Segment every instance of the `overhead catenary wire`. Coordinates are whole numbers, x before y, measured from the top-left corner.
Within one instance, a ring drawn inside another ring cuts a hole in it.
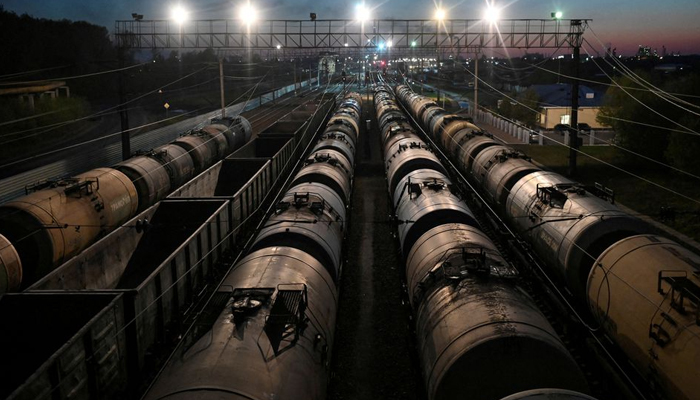
[[[664,115],[631,94],[629,90],[626,89],[612,78],[598,63],[594,58],[592,62],[613,82],[614,86],[618,88],[638,103],[655,114],[669,122],[686,130],[686,133],[696,135],[700,135],[699,133],[685,126],[671,118]],[[660,89],[655,89],[653,90],[649,89],[650,92],[656,95],[663,100],[689,113],[700,116],[700,113],[690,110],[675,103],[666,97],[659,95]],[[584,47],[584,51],[588,52],[587,48]],[[610,62],[604,59],[602,59],[607,63]]]
[[[209,67],[205,67],[180,78],[179,78],[169,83],[137,97],[126,101],[122,103],[105,109],[87,116],[42,127],[32,128],[31,130],[43,129],[44,128],[50,128],[38,133],[39,134],[49,132],[57,128],[92,118],[98,117],[107,112],[114,110],[158,92],[163,89],[203,71]],[[4,142],[0,144],[4,144],[7,142]]]
[[[643,155],[613,143],[613,146],[622,150],[673,170],[693,178],[700,179],[700,176],[697,175],[668,164]],[[512,97],[500,91],[481,78],[477,79],[497,93],[515,102],[519,105],[531,111],[539,114],[539,111],[532,108]],[[497,115],[503,119],[523,127],[529,130],[530,129],[505,117],[492,110],[488,110],[488,112]],[[665,187],[664,188],[680,196],[700,204],[699,202],[692,198]],[[639,176],[623,169],[620,169],[628,174],[645,180],[655,185],[657,184],[645,178]],[[576,152],[597,160],[603,162],[603,161],[595,158],[575,148]],[[570,146],[550,138],[554,142],[568,148]],[[581,134],[585,134],[581,130],[571,127]],[[476,77],[473,73],[467,69],[467,71]],[[613,165],[608,163],[608,165],[613,166]]]
[[[123,327],[113,334],[113,338],[116,338],[124,332],[129,326],[133,324],[145,313],[159,302],[161,298],[178,285],[180,281],[188,277],[192,271],[205,261],[226,242],[230,236],[234,235],[240,227],[247,223],[253,216],[261,210],[265,200],[263,200],[259,206],[245,219],[242,221],[206,254],[201,257],[201,260],[195,263],[178,278],[174,281],[149,303],[130,320],[125,322]],[[201,310],[204,310],[211,302],[214,296],[222,287],[224,281],[223,279],[218,284],[192,321],[197,319],[201,314]],[[231,264],[227,271],[224,272],[223,277],[227,276],[242,256],[242,251]],[[99,351],[110,344],[103,344],[101,347],[94,351],[92,355],[87,358],[86,362],[92,360]],[[52,390],[47,393],[44,398],[57,390],[66,379],[61,379]],[[186,337],[190,334],[193,324],[181,335],[182,339]],[[302,160],[290,160],[285,163],[285,166],[292,162],[296,162],[295,170]],[[249,246],[256,234],[254,234],[246,242],[245,249]],[[302,136],[306,137],[310,132],[308,123]],[[285,183],[280,187],[284,188],[293,175],[285,177]],[[163,365],[164,367],[176,353],[174,351],[167,359]],[[274,204],[274,200],[267,209],[266,214],[270,213]],[[322,107],[318,107],[311,116],[312,119]],[[261,221],[255,231],[259,230],[264,220]],[[278,176],[274,182],[277,182],[284,177]],[[269,192],[265,194],[265,199],[273,193]],[[301,141],[296,146],[294,151],[300,147]],[[307,150],[313,142],[310,141]],[[160,370],[156,377],[160,375],[162,369]]]
[[[672,99],[683,103],[687,105],[691,105],[698,108],[698,105],[692,104],[678,98],[675,94],[667,92],[655,86],[641,77],[624,64],[616,57],[606,51],[606,55],[609,55],[611,60],[624,71],[631,80],[643,87],[650,88],[649,91],[661,97],[668,97]],[[592,28],[588,27],[590,31],[601,45],[604,48],[600,39]],[[583,40],[592,47],[595,47],[586,39]],[[604,60],[609,64],[608,59]]]
[[[242,94],[237,98],[231,101],[228,106],[229,106],[236,102],[243,97],[246,93],[250,92],[250,94],[245,101],[244,106],[240,109],[244,110],[250,100],[255,92],[256,85],[255,87],[250,89]],[[38,232],[42,229],[38,229],[34,231],[19,239],[14,241],[14,243],[27,239]],[[186,154],[183,155],[176,157],[171,161],[163,164],[158,167],[160,168],[165,168],[167,164],[175,161]],[[212,137],[203,143],[197,146],[198,147],[204,145],[215,138]],[[48,201],[51,199],[44,199],[37,202],[32,205],[38,205],[42,202]],[[163,121],[159,121],[152,123],[146,125],[150,125],[158,123]],[[140,179],[144,177],[140,177],[133,181],[134,183]],[[258,85],[264,80],[262,79],[258,80]],[[19,213],[20,211],[16,209],[15,213]],[[112,135],[122,134],[118,132]],[[195,110],[190,113],[196,112],[199,110]],[[131,129],[140,129],[141,127],[136,128]],[[3,247],[5,248],[9,247],[10,245]],[[102,140],[101,139],[93,139],[96,140]],[[176,118],[175,116],[170,118]],[[53,221],[57,223],[57,221]]]
[[[12,84],[24,84],[24,85],[49,81],[61,81],[77,79],[107,74],[119,72],[128,70],[144,66],[152,63],[150,62],[146,62],[124,67],[103,71],[78,75],[61,77],[41,79],[41,80],[24,81],[16,82],[12,82]]]

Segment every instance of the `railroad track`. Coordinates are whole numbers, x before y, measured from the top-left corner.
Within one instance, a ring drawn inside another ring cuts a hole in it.
[[[72,154],[61,159],[33,169],[0,180],[0,204],[4,203],[18,197],[25,195],[27,186],[41,181],[58,177],[70,176],[99,167],[112,165],[122,161],[121,148],[121,142],[99,146],[83,151],[78,151],[80,144],[71,146]],[[221,114],[219,109],[163,128],[156,129],[145,134],[132,137],[131,144],[133,151],[152,149],[175,139],[184,132],[204,126],[213,118]],[[242,113],[252,123],[255,133],[267,127],[290,111],[294,107],[286,105],[279,104],[274,107],[261,106],[255,109]],[[227,108],[227,115],[235,115],[248,106],[248,102],[242,102]],[[292,95],[288,97],[282,97],[280,102],[290,102],[297,97]],[[311,91],[306,88],[305,93]]]

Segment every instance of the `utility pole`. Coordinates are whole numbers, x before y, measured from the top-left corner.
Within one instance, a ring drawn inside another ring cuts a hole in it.
[[[119,110],[121,126],[122,157],[122,160],[126,160],[131,157],[129,124],[126,102],[125,80],[123,68],[125,67],[125,47],[121,46],[118,48],[119,68],[123,70],[120,71],[118,76],[119,94]]]
[[[221,118],[224,119],[226,110],[225,107],[224,81],[223,68],[223,57],[220,57],[219,60],[220,89],[221,109]]]
[[[478,50],[475,54],[475,63],[474,86],[474,91],[473,118],[475,122],[477,120],[478,106],[478,73],[479,57],[479,53]]]
[[[294,63],[294,67],[293,71],[294,79],[294,91],[295,97],[297,94],[297,61],[295,56]]]
[[[579,81],[580,57],[580,49],[582,38],[583,28],[581,20],[571,20],[571,44],[573,48],[574,78],[572,84],[571,103],[570,136],[569,145],[570,149],[569,156],[569,176],[575,176],[577,172],[578,127]]]

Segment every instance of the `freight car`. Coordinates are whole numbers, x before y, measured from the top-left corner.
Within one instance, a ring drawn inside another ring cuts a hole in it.
[[[580,308],[589,309],[604,330],[626,354],[637,370],[662,397],[672,399],[692,399],[700,392],[700,331],[699,305],[700,301],[700,257],[674,242],[659,236],[646,224],[616,207],[610,193],[597,187],[588,188],[561,175],[544,170],[530,162],[526,156],[489,138],[476,126],[465,119],[447,112],[414,92],[406,85],[396,87],[396,94],[415,119],[462,173],[479,187],[485,198],[520,235],[566,288]]]
[[[10,399],[41,398],[36,393],[51,392],[54,399],[74,398],[77,392],[80,398],[136,398],[177,342],[227,269],[226,260],[243,245],[284,181],[291,173],[296,162],[333,110],[334,101],[322,98],[303,102],[283,119],[264,130],[234,153],[195,177],[162,201],[144,211],[53,271],[20,294],[0,296],[0,319],[12,321],[31,310],[27,319],[33,323],[12,324],[2,331],[5,343],[50,342],[57,346],[35,346],[32,357],[23,356],[26,345],[0,359],[0,371],[12,371],[10,380],[0,387]],[[52,313],[51,300],[55,297],[60,305],[65,293],[71,300],[71,316],[88,322],[84,325],[70,324],[59,327],[60,337],[46,327],[56,323],[36,316],[43,312]],[[81,303],[95,294],[113,295],[121,299],[104,310],[113,320],[108,331]],[[67,346],[62,340],[75,334]],[[39,307],[33,299],[44,299]],[[109,349],[109,358],[101,355]]]
[[[352,95],[343,99],[318,143],[325,142],[324,148],[314,150],[306,159],[305,164],[291,181],[290,186],[254,241],[247,255],[231,269],[196,324],[199,328],[190,331],[146,394],[145,399],[205,399],[209,398],[284,399],[321,399],[325,397],[328,364],[333,341],[337,303],[337,284],[342,266],[341,247],[354,165],[341,149],[347,150],[348,146],[330,147],[327,139],[331,134],[343,136],[342,144],[354,147],[359,133],[360,102]]]
[[[10,243],[4,245],[0,277],[0,293],[24,289],[140,212],[151,206],[182,184],[232,152],[250,139],[253,130],[250,124],[243,116],[221,120],[214,120],[212,124],[192,131],[171,143],[144,154],[133,157],[110,168],[98,168],[70,178],[47,182],[31,188],[32,193],[0,206],[0,234]]]
[[[416,134],[398,110],[392,90],[386,86],[379,86],[374,92],[375,106],[378,116],[394,114],[391,118],[380,118],[389,193],[399,224],[399,241],[406,264],[406,277],[409,299],[414,310],[420,357],[430,399],[472,399],[495,400],[529,389],[556,388],[585,392],[589,389],[583,374],[550,325],[531,299],[517,284],[517,272],[501,255],[495,245],[481,230],[472,212],[456,193],[447,173],[435,154]]]

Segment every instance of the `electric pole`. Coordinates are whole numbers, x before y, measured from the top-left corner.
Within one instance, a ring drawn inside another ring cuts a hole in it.
[[[119,95],[119,110],[121,126],[122,157],[122,160],[126,160],[131,157],[129,124],[126,100],[125,80],[123,68],[125,67],[125,47],[121,46],[118,49],[119,67],[121,70],[118,75]]]
[[[569,156],[569,176],[575,176],[577,171],[578,132],[579,77],[580,61],[580,49],[582,38],[583,28],[581,20],[571,20],[571,44],[573,48],[574,78],[572,83],[571,104],[571,112],[569,140],[569,145],[570,149]]]

